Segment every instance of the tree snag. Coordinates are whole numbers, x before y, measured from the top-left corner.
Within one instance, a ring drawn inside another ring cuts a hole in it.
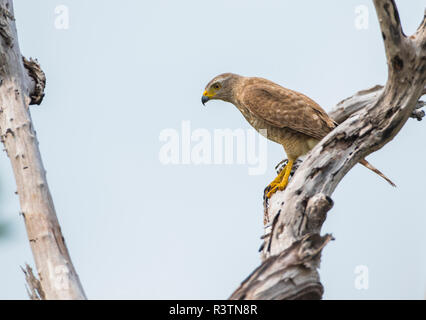
[[[393,0],[373,0],[378,18],[384,43],[388,69],[388,79],[384,88],[379,86],[359,92],[353,96],[339,103],[331,115],[340,125],[326,136],[307,156],[299,166],[285,190],[275,194],[265,206],[265,227],[264,242],[261,248],[263,262],[240,286],[229,299],[322,299],[323,287],[319,280],[318,270],[322,248],[332,239],[330,235],[320,236],[321,228],[333,203],[330,197],[340,181],[350,169],[362,159],[391,141],[410,117],[421,120],[425,113],[418,109],[425,104],[418,99],[425,93],[426,75],[426,15],[415,34],[409,37],[405,36],[402,30],[397,8]]]
[[[86,297],[69,255],[56,214],[52,198],[49,190],[36,136],[29,109],[29,104],[40,104],[44,96],[45,76],[38,63],[34,60],[27,60],[21,56],[18,42],[16,26],[14,20],[12,0],[0,0],[0,136],[12,165],[17,187],[22,215],[24,219],[28,236],[38,272],[39,280],[32,274],[31,268],[27,267],[25,272],[31,299],[85,299]]]

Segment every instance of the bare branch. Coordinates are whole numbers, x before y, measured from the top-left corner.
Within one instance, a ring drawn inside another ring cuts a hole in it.
[[[236,300],[283,300],[306,299],[321,299],[323,292],[323,287],[319,280],[318,274],[312,271],[319,267],[320,259],[320,253],[323,247],[332,239],[331,235],[326,235],[322,237],[317,234],[307,234],[302,239],[293,243],[292,246],[278,255],[269,258],[250,275],[232,295],[229,299]],[[268,287],[263,286],[265,282],[269,283]]]
[[[316,298],[321,296],[319,288],[317,266],[308,269],[302,264],[290,266],[284,257],[297,256],[300,244],[306,239],[315,235],[316,239],[320,238],[321,227],[332,204],[330,197],[341,180],[350,169],[369,154],[377,150],[390,141],[400,130],[410,116],[422,117],[419,108],[425,104],[418,100],[424,92],[426,81],[426,50],[424,44],[417,38],[406,38],[402,31],[398,13],[394,1],[388,0],[374,0],[383,36],[388,64],[388,78],[385,88],[378,86],[361,92],[341,102],[330,115],[341,124],[329,134],[310,152],[294,174],[286,189],[273,195],[265,210],[265,228],[264,243],[261,247],[263,262],[230,298],[282,299],[307,297]],[[313,251],[318,258],[326,242]],[[286,281],[280,281],[279,275],[285,277]]]
[[[412,39],[417,43],[417,47],[422,48],[424,49],[422,50],[426,50],[426,9],[425,9],[422,21],[419,26],[416,32],[411,38]]]
[[[11,20],[14,21],[14,17],[12,13],[8,10],[7,6],[0,4],[0,35],[3,39],[6,45],[10,47],[13,46],[13,38],[8,22],[7,24],[7,20]]]
[[[343,122],[352,115],[362,109],[374,102],[382,94],[383,90],[383,86],[379,85],[374,86],[374,87],[364,90],[358,92],[352,96],[341,101],[337,105],[329,114],[330,117],[338,123],[342,123]]]
[[[68,252],[56,214],[53,202],[47,182],[45,170],[42,161],[36,135],[32,121],[29,108],[29,103],[40,103],[44,94],[45,77],[39,65],[33,60],[26,60],[22,58],[19,47],[16,26],[13,18],[13,6],[11,0],[0,0],[0,35],[0,136],[11,162],[16,182],[20,205],[32,251],[39,276],[39,281],[33,276],[28,266],[25,273],[31,292],[30,296],[49,299],[86,299],[85,294]]]
[[[345,99],[340,102],[329,112],[329,116],[338,123],[341,123],[357,112],[365,108],[375,102],[378,98],[383,92],[384,88],[380,85],[377,85],[369,89],[363,90],[358,92],[352,96]],[[419,100],[417,104],[410,117],[421,121],[425,114],[424,110],[418,110],[425,106],[425,101]],[[426,88],[422,93],[422,95],[426,94]]]
[[[378,18],[380,26],[385,47],[385,51],[388,63],[389,70],[398,71],[403,68],[403,63],[400,56],[405,54],[407,43],[405,35],[403,33],[398,12],[394,0],[373,0]]]

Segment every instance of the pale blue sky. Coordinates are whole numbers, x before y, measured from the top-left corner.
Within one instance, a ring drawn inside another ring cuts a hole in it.
[[[262,229],[262,190],[274,177],[274,165],[285,156],[280,145],[268,142],[268,167],[264,175],[249,176],[246,165],[164,165],[159,161],[160,131],[169,128],[179,130],[183,120],[190,120],[194,129],[250,128],[234,106],[215,101],[202,108],[200,97],[206,83],[218,73],[233,72],[249,76],[262,76],[308,95],[328,110],[343,98],[386,80],[386,66],[382,41],[371,1],[289,1],[267,0],[166,1],[106,0],[40,1],[14,0],[21,50],[26,57],[37,57],[47,75],[46,97],[42,105],[31,108],[50,187],[64,235],[74,263],[89,299],[225,299],[260,262],[258,251]],[[327,299],[424,299],[426,287],[426,261],[425,244],[426,208],[424,192],[426,150],[423,142],[426,132],[426,123],[410,120],[399,135],[381,150],[367,158],[397,183],[396,190],[361,166],[357,166],[345,177],[333,196],[335,205],[329,214],[322,233],[332,233],[336,239],[325,248],[320,271]],[[33,262],[19,208],[9,161],[4,153],[0,159],[1,187],[0,220],[10,223],[10,236],[0,240],[0,299],[26,299],[23,274],[18,266]],[[406,35],[412,33],[420,22],[425,4],[424,0],[398,1],[398,6]],[[59,4],[69,7],[70,26],[68,30],[55,29],[55,9]],[[369,9],[369,27],[363,31],[355,28],[355,7],[365,4]],[[368,266],[369,289],[356,290],[354,269],[360,265]]]

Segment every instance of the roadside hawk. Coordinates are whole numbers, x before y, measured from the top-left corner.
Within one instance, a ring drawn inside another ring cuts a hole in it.
[[[257,130],[266,129],[267,138],[282,145],[288,157],[287,165],[267,187],[268,193],[265,197],[269,198],[278,190],[282,190],[287,186],[293,163],[301,156],[306,154],[324,137],[338,125],[318,104],[308,97],[298,92],[283,87],[266,79],[255,77],[245,77],[231,73],[226,73],[217,76],[208,83],[202,96],[203,105],[210,100],[217,99],[232,103],[236,106],[250,124]],[[382,177],[395,187],[394,183],[364,159],[360,163]]]

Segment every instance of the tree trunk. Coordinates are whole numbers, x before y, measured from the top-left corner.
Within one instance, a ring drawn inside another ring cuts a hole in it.
[[[229,298],[234,299],[321,299],[323,292],[323,287],[319,280],[318,270],[322,248],[333,238],[329,235],[320,236],[321,228],[333,203],[330,197],[340,181],[351,168],[369,154],[381,148],[398,133],[409,117],[420,119],[425,115],[418,108],[425,104],[418,99],[425,93],[426,75],[426,15],[414,36],[406,37],[402,31],[397,9],[393,0],[373,0],[380,25],[385,47],[388,69],[388,78],[385,88],[378,86],[358,93],[340,103],[330,115],[341,124],[324,138],[307,156],[295,172],[286,189],[273,195],[265,207],[265,232],[262,253],[263,262],[241,285]]]
[[[85,299],[86,297],[69,255],[55,211],[40,153],[36,136],[29,109],[29,104],[41,104],[45,82],[44,74],[36,61],[24,59],[21,55],[19,47],[16,27],[13,14],[13,5],[11,0],[0,0],[0,135],[14,172],[21,209],[38,273],[39,281],[35,278],[28,266],[25,271],[32,299]]]

